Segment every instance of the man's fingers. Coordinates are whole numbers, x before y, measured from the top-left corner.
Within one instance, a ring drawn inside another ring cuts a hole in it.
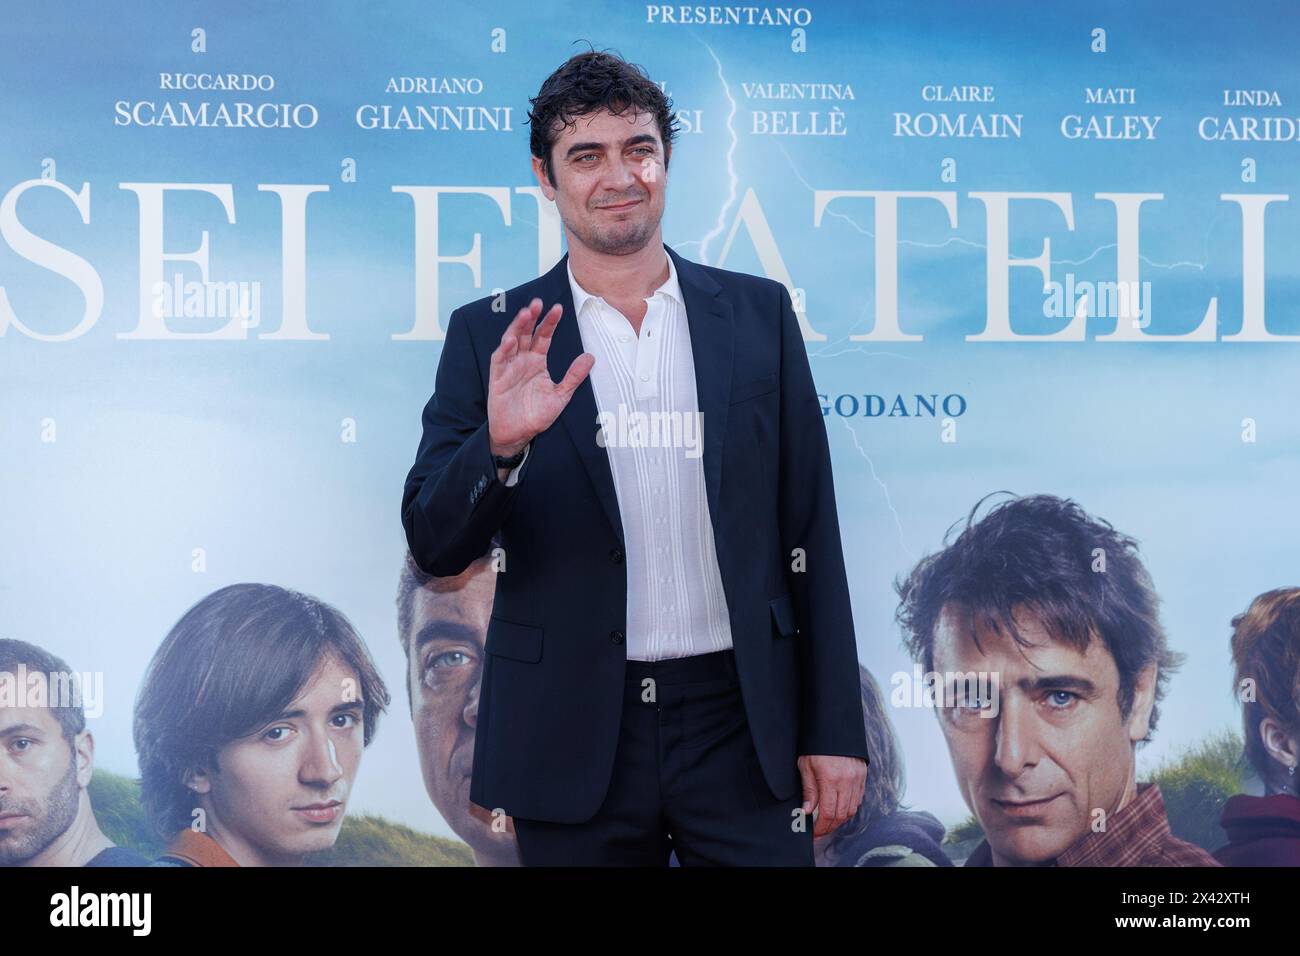
[[[536,321],[543,303],[539,297],[534,297],[527,306],[521,308],[507,330],[516,335],[530,332]]]
[[[540,323],[534,325],[543,301],[536,297],[519,312],[506,329],[497,348],[490,357],[490,371],[494,379],[504,374],[509,363],[519,352],[529,352],[542,356],[547,354],[553,334],[563,312],[562,304],[557,302],[548,311]],[[564,377],[556,386],[557,393],[567,401],[586,377],[595,362],[595,357],[590,353],[583,353],[574,359]]]
[[[518,347],[518,338],[514,336],[503,336],[501,343],[490,357],[490,366],[493,371],[499,372],[503,370],[505,364],[515,353]]]
[[[530,347],[532,351],[542,355],[547,354],[554,330],[557,326],[562,313],[562,304],[556,303],[551,308],[533,333]]]
[[[490,356],[490,363],[493,368],[497,368],[514,355],[517,347],[528,348],[530,344],[526,335],[532,328],[542,303],[541,299],[535,297],[528,305],[520,309],[516,316],[506,328],[503,333],[498,346]]]
[[[567,400],[586,377],[595,362],[595,355],[585,352],[575,358],[561,381],[557,385],[557,391]]]
[[[816,824],[814,831],[815,836],[822,836],[831,832],[842,821],[838,818],[839,798],[838,791],[830,785],[820,785],[818,799],[818,810]]]
[[[813,828],[814,836],[823,836],[826,831],[828,807],[825,802],[826,795],[819,784],[815,784],[812,799],[813,808],[809,815],[813,820]]]
[[[818,835],[823,835],[837,829],[857,812],[862,801],[864,782],[860,775],[846,785],[838,782],[828,782],[822,787],[819,798],[821,805],[818,821]]]
[[[860,768],[859,774],[854,783],[851,794],[853,798],[848,814],[851,817],[858,813],[860,807],[865,798],[865,787],[868,769],[865,765]]]
[[[843,812],[846,806],[845,794],[838,788],[830,785],[823,794],[824,822],[829,831],[843,822]]]
[[[520,309],[516,316],[509,324],[504,331],[500,343],[504,345],[510,340],[525,335],[531,331],[541,308],[542,302],[540,298],[535,297],[528,305]]]
[[[811,816],[817,808],[817,787],[815,774],[812,770],[810,761],[799,762],[798,767],[801,777],[803,799],[802,808],[805,816]]]

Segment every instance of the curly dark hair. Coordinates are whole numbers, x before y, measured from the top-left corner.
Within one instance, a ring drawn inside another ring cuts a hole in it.
[[[941,613],[950,607],[966,615],[973,635],[976,620],[1011,637],[1022,647],[1028,644],[1014,625],[1013,613],[1023,610],[1033,615],[1054,638],[1082,651],[1098,636],[1116,663],[1120,678],[1119,707],[1126,719],[1131,710],[1138,674],[1151,663],[1158,665],[1154,701],[1162,700],[1169,676],[1182,664],[1185,656],[1170,649],[1158,616],[1158,596],[1139,556],[1136,541],[1114,529],[1107,521],[1090,516],[1075,502],[1049,495],[1014,497],[996,506],[977,522],[976,515],[990,495],[975,503],[957,540],[948,544],[953,528],[945,536],[945,549],[922,559],[906,578],[894,582],[900,601],[895,617],[905,632],[905,644],[914,659],[932,671],[934,632]],[[1157,725],[1159,708],[1153,705],[1146,742]],[[1104,573],[1094,569],[1098,554],[1104,556]]]
[[[666,170],[672,146],[679,130],[671,99],[651,80],[644,68],[626,61],[618,55],[592,50],[570,58],[544,81],[537,96],[529,100],[530,147],[532,155],[540,159],[552,187],[557,186],[551,161],[552,148],[559,130],[576,124],[576,118],[604,110],[620,116],[630,107],[634,114],[648,112],[655,115],[664,149],[664,165]]]

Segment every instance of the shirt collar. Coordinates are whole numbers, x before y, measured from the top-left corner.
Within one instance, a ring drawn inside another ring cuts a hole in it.
[[[684,306],[676,271],[672,256],[665,251],[665,255],[668,261],[669,274],[667,280],[655,290],[655,295],[662,293]],[[575,315],[581,315],[585,304],[590,299],[605,301],[602,297],[592,295],[582,288],[575,279],[570,262],[565,263],[574,302]]]

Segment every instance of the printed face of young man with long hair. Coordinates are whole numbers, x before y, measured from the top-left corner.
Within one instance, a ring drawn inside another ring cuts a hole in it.
[[[71,746],[59,722],[48,707],[6,707],[0,707],[0,866],[40,865],[41,859],[69,831],[77,816],[83,793],[92,775],[93,744],[89,732],[83,731]]]
[[[218,751],[215,768],[197,768],[186,783],[197,792],[205,817],[205,829],[241,866],[300,865],[304,855],[332,848],[339,833],[364,746],[363,704],[358,673],[331,654],[288,707],[249,735],[225,745]]]
[[[537,156],[531,161],[544,194],[556,203],[560,217],[574,239],[595,252],[610,255],[625,255],[641,250],[654,235],[663,217],[667,182],[667,159],[654,113],[635,113],[629,108],[619,117],[606,110],[575,118],[573,126],[560,129],[551,150],[551,168],[557,184],[552,187]]]
[[[1014,620],[1022,638],[1034,646],[1022,647],[1009,635],[980,624],[973,635],[966,616],[946,606],[935,629],[932,669],[940,674],[998,673],[996,717],[982,717],[977,701],[955,701],[937,711],[963,797],[985,832],[995,865],[1046,865],[1135,796],[1135,744],[1146,736],[1153,702],[1156,671],[1154,664],[1138,676],[1129,717],[1121,715],[1119,669],[1102,640],[1094,638],[1083,653],[1053,638],[1031,614],[1019,613]]]
[[[423,778],[432,802],[454,832],[471,847],[478,865],[519,865],[512,820],[506,815],[495,821],[490,812],[472,803],[469,796],[486,634],[494,599],[496,575],[491,558],[478,559],[457,577],[436,579],[436,586],[416,589],[412,595],[411,631],[408,642],[408,674],[412,714]]]

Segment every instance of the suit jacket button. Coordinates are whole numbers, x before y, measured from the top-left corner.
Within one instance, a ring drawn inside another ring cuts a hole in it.
[[[609,554],[611,562],[615,564],[621,564],[624,559],[624,554],[622,550],[616,548],[610,550]]]
[[[610,638],[612,643],[616,645],[622,645],[624,642],[624,634],[620,631],[616,630],[611,632]]]

